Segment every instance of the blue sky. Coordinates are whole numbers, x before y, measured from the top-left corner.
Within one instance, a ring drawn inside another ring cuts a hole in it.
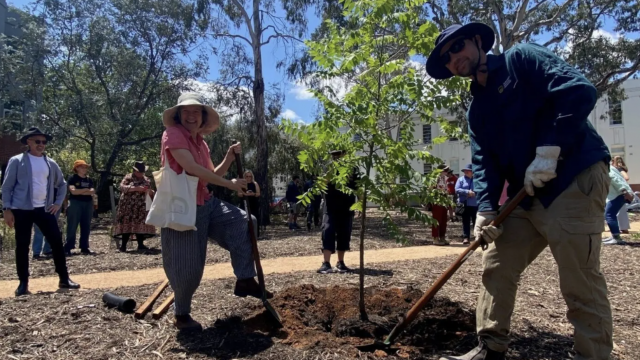
[[[263,48],[263,69],[265,81],[268,89],[269,84],[276,84],[285,92],[285,102],[283,106],[283,116],[293,120],[302,121],[309,123],[313,121],[317,103],[302,86],[291,83],[283,72],[276,70],[276,63],[285,56],[287,55],[282,47],[278,47],[276,42],[272,42]],[[316,17],[313,10],[309,10],[307,15],[308,21],[308,25],[307,38],[320,23],[320,19]],[[219,57],[211,57],[209,62],[210,70],[208,80],[213,80],[218,77],[219,61]],[[613,33],[613,24],[610,22],[605,22],[603,29],[600,31],[600,35],[616,39],[617,35]],[[32,1],[26,0],[7,0],[8,3],[18,7],[22,7]],[[550,34],[544,34],[540,37],[540,41],[544,41],[550,38]],[[424,64],[424,59],[418,57],[414,59]],[[630,37],[636,38],[638,34],[634,34]]]

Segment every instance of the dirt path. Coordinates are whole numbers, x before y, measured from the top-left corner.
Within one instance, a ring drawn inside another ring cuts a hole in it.
[[[81,284],[83,289],[95,289],[100,288],[107,289],[125,286],[138,286],[156,283],[165,279],[165,274],[162,268],[151,269],[77,275],[72,275],[72,279]],[[453,245],[449,247],[423,246],[367,251],[365,255],[365,263],[380,263],[404,260],[414,260],[438,257],[462,253],[465,247],[461,245]],[[262,261],[265,274],[284,273],[315,270],[321,265],[321,254],[313,256],[291,257],[284,257],[272,259],[266,259]],[[209,280],[234,277],[230,263],[220,263],[206,266],[203,280]],[[57,291],[58,277],[30,278],[29,286],[31,293]],[[18,280],[0,281],[0,298],[13,297],[18,284]],[[345,263],[350,264],[358,264],[359,252],[348,252],[345,257]]]

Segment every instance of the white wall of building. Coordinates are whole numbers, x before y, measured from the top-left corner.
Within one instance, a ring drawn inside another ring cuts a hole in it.
[[[610,150],[613,156],[619,155],[623,157],[629,170],[630,184],[634,185],[635,190],[640,190],[640,79],[632,79],[624,82],[622,87],[625,89],[626,100],[622,101],[621,108],[622,112],[621,123],[615,123],[609,114],[609,102],[606,96],[599,99],[594,110],[591,114],[589,119],[598,132],[603,138]]]

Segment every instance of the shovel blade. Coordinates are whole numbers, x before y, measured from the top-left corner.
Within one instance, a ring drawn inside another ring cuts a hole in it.
[[[265,299],[267,298],[263,298],[262,301],[263,305],[267,310],[267,311],[271,316],[271,317],[281,329],[283,326],[281,319],[281,318],[278,313],[272,305]]]

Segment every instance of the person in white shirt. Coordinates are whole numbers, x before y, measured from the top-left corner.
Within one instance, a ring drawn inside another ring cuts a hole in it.
[[[16,267],[20,283],[15,292],[16,296],[28,294],[29,262],[29,249],[33,224],[37,225],[48,240],[51,247],[56,272],[59,276],[59,288],[76,289],[81,287],[69,278],[60,230],[55,215],[59,210],[66,195],[66,183],[58,164],[44,154],[46,144],[53,138],[36,128],[31,128],[21,137],[21,142],[29,147],[28,151],[11,158],[7,166],[5,177],[2,187],[3,213],[5,222],[11,229],[15,227],[16,249]]]

